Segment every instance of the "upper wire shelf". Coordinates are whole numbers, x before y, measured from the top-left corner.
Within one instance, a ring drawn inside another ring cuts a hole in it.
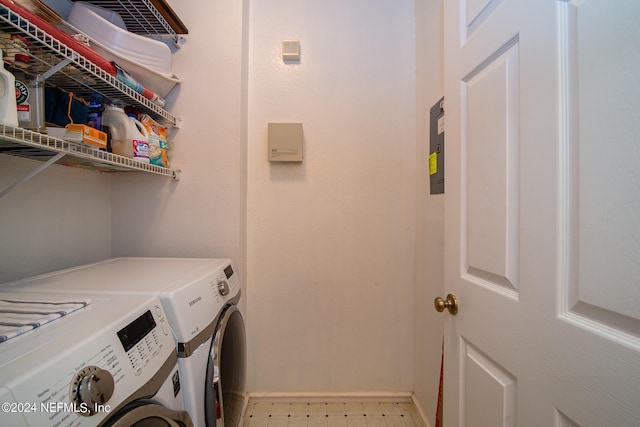
[[[171,38],[178,47],[185,39],[179,34],[187,34],[188,30],[177,16],[164,0],[82,0],[89,3],[117,12],[123,20],[128,31],[132,32],[137,34]]]
[[[29,51],[25,51],[19,44],[13,44],[8,37],[0,38],[0,46],[4,51],[8,48],[16,50],[28,55],[33,59],[26,73],[34,75],[47,73],[47,82],[53,85],[67,90],[84,97],[88,97],[95,93],[99,93],[109,100],[125,102],[134,105],[141,111],[174,127],[179,127],[180,119],[161,107],[155,104],[118,80],[113,76],[48,33],[0,3],[0,32],[10,35],[17,34],[27,39],[30,43]]]
[[[24,18],[4,4],[0,4],[0,47],[5,51],[10,49],[30,56],[31,60],[27,70],[20,70],[34,77],[43,76],[47,83],[61,88],[83,97],[88,97],[92,94],[100,92],[107,100],[124,102],[170,126],[179,127],[181,120],[159,106],[153,103],[119,81],[113,76],[41,28]],[[0,154],[7,154],[45,161],[42,166],[22,180],[0,192],[0,198],[20,183],[54,163],[103,171],[139,171],[167,176],[179,181],[179,170],[171,169],[138,162],[132,159],[103,151],[96,148],[16,127],[0,124]],[[30,43],[27,50],[21,43],[11,41],[11,35],[19,35]]]

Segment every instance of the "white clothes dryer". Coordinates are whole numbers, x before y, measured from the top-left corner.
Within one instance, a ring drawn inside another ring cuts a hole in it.
[[[0,426],[59,427],[91,427],[95,426],[128,427],[134,425],[189,427],[193,426],[190,416],[184,409],[174,342],[162,305],[155,296],[108,296],[87,298],[86,294],[66,295],[10,292],[3,288],[0,293],[0,335],[3,340],[0,344]],[[71,311],[65,308],[78,304],[82,307]]]
[[[195,427],[238,427],[245,403],[246,355],[246,341],[243,317],[237,306],[240,296],[240,282],[233,263],[228,259],[206,258],[139,258],[130,257],[111,259],[5,284],[10,287],[17,286],[23,291],[82,293],[102,295],[153,295],[158,297],[162,303],[175,338],[186,409],[190,412]]]

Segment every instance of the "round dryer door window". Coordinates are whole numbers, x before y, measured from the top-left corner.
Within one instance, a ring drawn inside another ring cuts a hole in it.
[[[218,426],[231,427],[238,427],[242,415],[245,393],[246,361],[246,341],[244,324],[242,316],[237,306],[231,305],[222,312],[214,335],[207,370],[207,385],[205,391],[205,399],[206,423],[208,427]]]

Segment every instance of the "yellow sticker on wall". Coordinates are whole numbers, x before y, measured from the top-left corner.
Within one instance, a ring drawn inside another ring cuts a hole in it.
[[[433,175],[437,173],[437,152],[434,152],[428,156],[429,170],[429,176]]]

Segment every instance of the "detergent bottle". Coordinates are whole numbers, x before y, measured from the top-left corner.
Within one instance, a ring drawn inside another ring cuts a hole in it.
[[[128,118],[129,120],[129,133],[128,137],[130,138],[131,142],[133,157],[136,160],[145,163],[150,163],[149,152],[149,138],[147,130],[141,122],[137,120],[133,114],[129,114]]]
[[[128,142],[129,130],[129,120],[124,111],[124,109],[115,105],[106,105],[102,114],[102,120],[101,125],[104,127],[108,127],[111,135],[111,149],[113,153],[127,157],[133,158],[133,149],[130,139]]]
[[[13,74],[4,68],[4,61],[2,61],[2,52],[0,49],[0,122],[11,126],[18,127],[17,105],[16,101],[15,78]]]

